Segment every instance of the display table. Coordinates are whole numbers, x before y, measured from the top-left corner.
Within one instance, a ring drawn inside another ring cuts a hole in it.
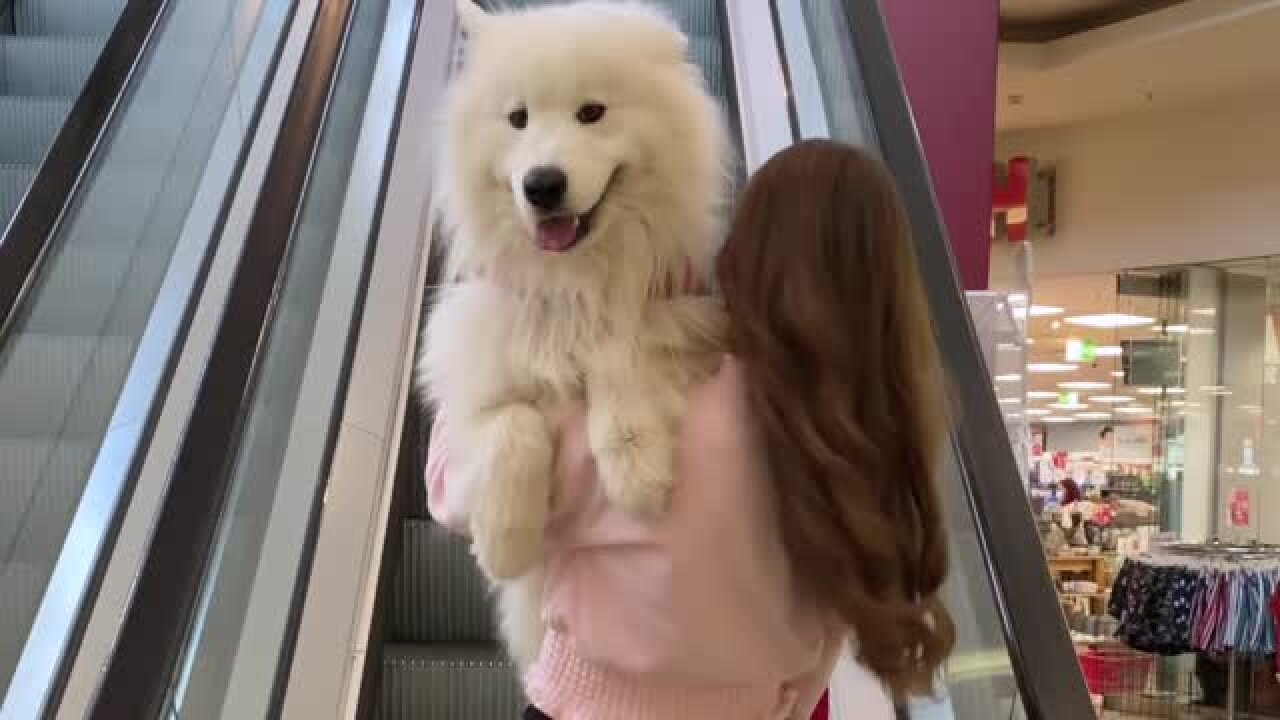
[[[1060,589],[1059,594],[1064,600],[1070,598],[1087,598],[1091,615],[1102,615],[1106,613],[1106,604],[1110,582],[1109,558],[1101,554],[1086,555],[1072,554],[1060,554],[1048,557],[1050,572],[1056,586]],[[1070,580],[1085,580],[1095,583],[1098,590],[1092,593],[1074,593],[1061,591],[1062,583]]]

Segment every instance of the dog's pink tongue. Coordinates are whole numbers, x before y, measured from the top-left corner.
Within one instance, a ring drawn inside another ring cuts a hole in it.
[[[576,217],[568,216],[542,220],[537,223],[536,241],[539,248],[549,252],[564,252],[572,248],[577,240],[578,221]]]

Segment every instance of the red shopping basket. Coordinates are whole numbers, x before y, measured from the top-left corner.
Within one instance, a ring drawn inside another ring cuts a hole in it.
[[[1125,649],[1112,649],[1094,648],[1080,654],[1079,659],[1090,693],[1096,695],[1114,695],[1140,691],[1145,688],[1154,663],[1153,657]]]

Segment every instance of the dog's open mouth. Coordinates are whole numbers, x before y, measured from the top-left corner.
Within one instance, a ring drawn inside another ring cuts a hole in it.
[[[594,220],[615,182],[621,168],[615,168],[605,185],[600,197],[592,208],[585,213],[578,215],[556,214],[539,219],[536,226],[535,241],[538,248],[546,252],[563,253],[573,249],[590,234],[594,224]]]
[[[589,234],[595,212],[599,204],[583,215],[565,215],[543,218],[537,222],[536,233],[536,244],[542,251],[560,253],[570,251],[584,238]]]

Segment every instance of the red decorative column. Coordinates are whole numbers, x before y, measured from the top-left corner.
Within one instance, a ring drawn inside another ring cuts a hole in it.
[[[971,290],[987,288],[990,251],[992,160],[994,153],[994,121],[998,36],[998,0],[880,0],[921,137],[935,188],[965,288]]]

